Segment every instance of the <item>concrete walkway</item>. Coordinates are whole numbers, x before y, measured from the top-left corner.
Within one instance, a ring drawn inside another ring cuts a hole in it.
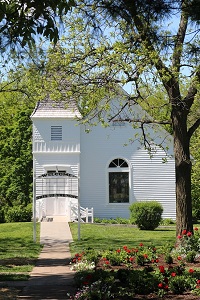
[[[54,300],[61,299],[65,300],[68,299],[67,293],[70,293],[74,291],[73,284],[73,280],[74,272],[70,270],[70,257],[69,244],[72,240],[72,238],[68,222],[59,222],[59,220],[51,222],[41,222],[40,237],[41,244],[45,244],[41,252],[37,262],[30,275],[30,279],[28,280],[26,285],[18,299],[22,300],[45,299],[50,299]]]

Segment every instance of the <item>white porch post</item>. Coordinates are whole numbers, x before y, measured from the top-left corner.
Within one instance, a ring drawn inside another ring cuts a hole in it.
[[[35,165],[35,160],[33,155],[33,241],[36,242],[36,180]]]
[[[80,164],[78,164],[78,240],[80,240],[80,234],[81,236],[80,229],[80,224],[81,220],[80,215]]]

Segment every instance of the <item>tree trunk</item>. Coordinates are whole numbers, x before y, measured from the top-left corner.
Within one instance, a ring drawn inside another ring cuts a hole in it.
[[[180,102],[173,106],[172,107],[172,120],[174,135],[174,149],[175,161],[176,183],[176,234],[181,235],[183,229],[193,232],[192,215],[192,208],[191,185],[191,167],[190,152],[189,147],[190,139],[188,135],[187,128],[187,112],[183,102]]]

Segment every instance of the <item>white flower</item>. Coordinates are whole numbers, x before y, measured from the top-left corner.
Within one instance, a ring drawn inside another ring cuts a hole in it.
[[[83,260],[83,261],[78,262],[73,265],[70,269],[76,271],[92,270],[95,268],[95,263],[93,262],[88,262],[87,260]]]

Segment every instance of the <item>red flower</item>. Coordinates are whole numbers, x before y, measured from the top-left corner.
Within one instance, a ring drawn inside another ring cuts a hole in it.
[[[122,251],[119,249],[117,249],[116,252],[119,253]]]
[[[180,260],[183,258],[180,256],[178,256],[177,259]]]
[[[194,271],[195,270],[191,268],[187,271],[190,273],[193,273]]]
[[[159,259],[156,259],[156,263],[160,262],[159,261]]]
[[[130,257],[129,260],[131,262],[133,262],[134,258],[135,257]]]
[[[83,282],[84,285],[88,285],[90,283],[86,281]]]
[[[164,266],[159,266],[159,269],[162,274],[163,272],[164,274],[165,270]]]
[[[187,235],[188,237],[192,236],[192,232],[188,232]]]
[[[198,228],[196,227],[193,229],[196,231],[198,231]]]
[[[175,271],[174,273],[173,271],[171,274],[172,277],[175,277],[176,275]]]
[[[140,243],[139,246],[142,247],[145,245],[142,243]]]
[[[183,237],[180,235],[178,235],[177,238],[180,239]]]
[[[198,284],[200,284],[200,280],[198,278],[197,283]]]
[[[153,259],[150,261],[153,263],[156,261]]]
[[[159,283],[158,286],[158,288],[162,289],[164,287],[163,283]]]
[[[123,246],[123,249],[126,250],[129,248],[127,246]]]
[[[109,260],[105,260],[105,264],[109,265],[110,264]]]
[[[168,290],[169,287],[167,286],[169,285],[165,285],[164,288],[166,290]]]
[[[143,256],[146,260],[148,257],[148,255],[147,254],[143,254]]]
[[[187,230],[185,228],[182,232],[182,235],[186,235],[187,234]]]
[[[165,277],[164,280],[165,283],[169,283],[167,282],[169,281],[167,277]]]

